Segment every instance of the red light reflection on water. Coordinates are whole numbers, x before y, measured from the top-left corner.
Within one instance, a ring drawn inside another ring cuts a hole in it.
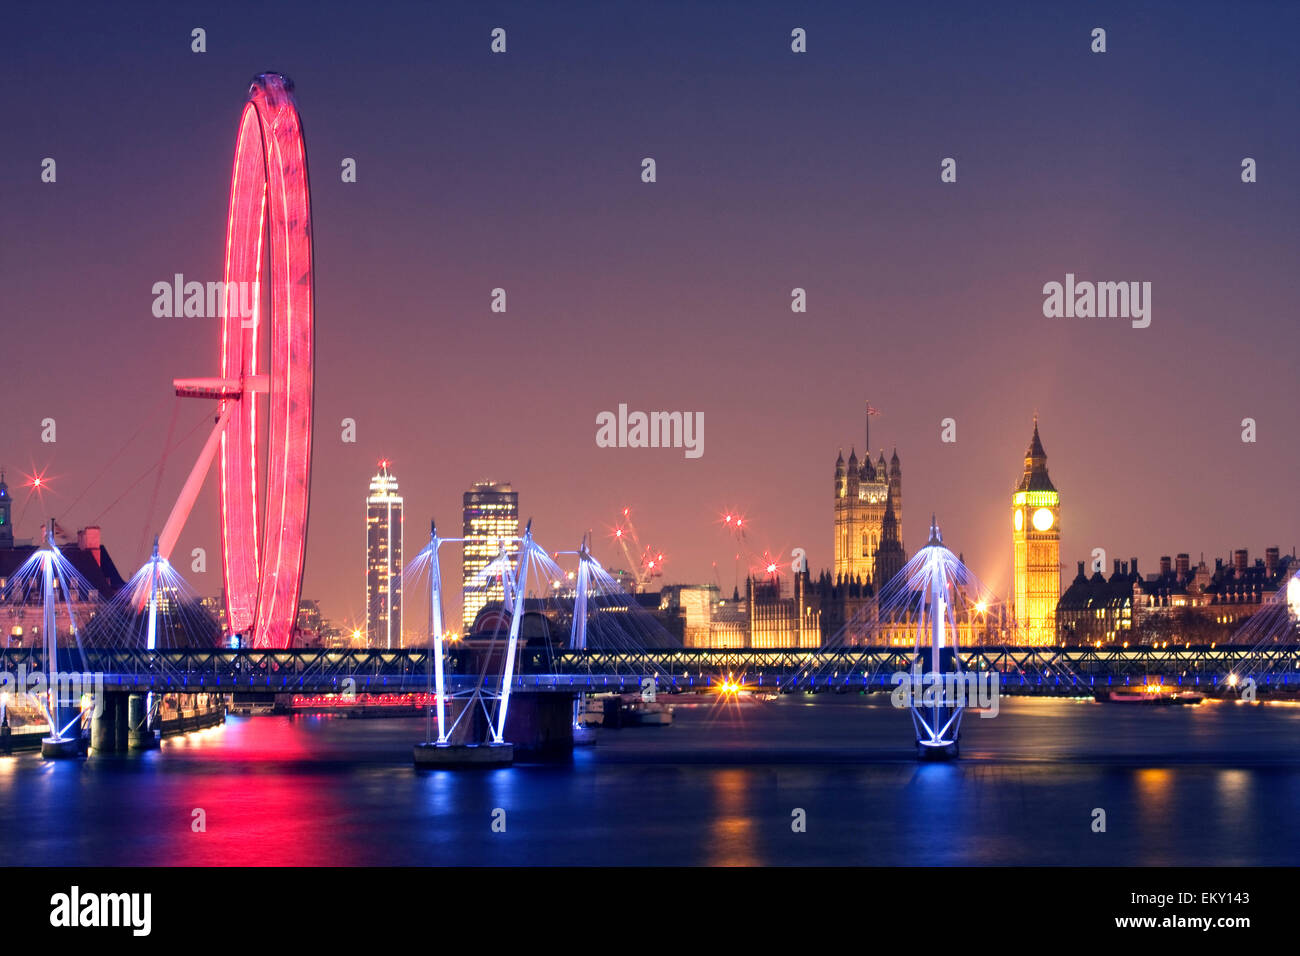
[[[178,819],[189,818],[190,826],[158,828],[156,835],[167,840],[161,856],[139,862],[202,866],[319,866],[380,862],[356,857],[357,841],[330,839],[337,827],[354,828],[360,808],[344,804],[339,778],[339,762],[355,760],[351,750],[322,747],[303,719],[261,717],[250,719],[232,718],[225,726],[166,740],[160,759],[166,762],[165,779],[180,786],[168,788],[164,800],[171,803]],[[204,811],[206,831],[193,831],[196,808]]]

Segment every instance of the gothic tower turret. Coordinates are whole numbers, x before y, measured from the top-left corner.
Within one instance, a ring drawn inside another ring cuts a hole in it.
[[[9,494],[7,485],[4,480],[4,473],[0,471],[0,548],[7,549],[13,549],[14,541],[12,525],[12,500]]]
[[[834,544],[834,571],[836,578],[847,577],[860,572],[855,558],[861,530],[861,520],[859,506],[861,478],[855,448],[852,448],[846,470],[841,465],[842,459],[837,462],[837,473],[834,523],[835,527]]]
[[[882,520],[880,544],[875,554],[873,576],[877,594],[886,599],[882,592],[885,587],[898,573],[906,562],[906,555],[902,546],[893,505],[892,489],[887,489],[884,513]]]
[[[901,484],[901,466],[899,457],[895,448],[891,457],[890,464],[888,484],[892,497],[893,508],[897,521],[899,542],[904,548],[902,499]]]
[[[834,561],[833,577],[836,582],[855,580],[865,585],[873,582],[875,571],[875,556],[880,545],[887,493],[893,487],[895,520],[900,516],[901,477],[896,473],[892,475],[882,452],[877,463],[866,450],[860,462],[853,447],[846,466],[841,455],[836,461],[835,500]],[[867,417],[879,413],[869,408]]]

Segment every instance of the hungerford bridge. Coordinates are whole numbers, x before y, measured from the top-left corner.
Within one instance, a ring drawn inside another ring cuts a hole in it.
[[[913,648],[856,646],[813,649],[520,649],[511,690],[534,692],[593,693],[642,690],[651,679],[659,692],[705,690],[725,682],[740,682],[746,688],[780,691],[833,692],[891,690],[893,673],[910,670],[916,654]],[[70,664],[101,677],[106,691],[173,693],[419,693],[426,690],[432,659],[427,648],[322,650],[318,649],[60,649],[60,653],[80,660],[59,660],[65,672]],[[1292,644],[1269,649],[1240,645],[1130,648],[981,646],[958,651],[965,671],[998,671],[1002,695],[1085,696],[1114,685],[1142,685],[1151,680],[1209,691],[1235,684],[1239,675],[1253,675],[1260,689],[1300,690],[1300,646]],[[474,651],[443,650],[447,693],[472,686],[480,680]],[[0,650],[0,670],[12,673],[47,672],[42,647]]]

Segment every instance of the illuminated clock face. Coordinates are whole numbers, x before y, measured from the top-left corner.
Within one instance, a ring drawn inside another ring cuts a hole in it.
[[[1016,531],[1022,530],[1024,522],[1024,518],[1023,511],[1017,509],[1014,514],[1014,526]]]
[[[1046,508],[1039,508],[1033,515],[1032,522],[1035,529],[1041,532],[1046,532],[1052,528],[1054,521],[1054,517],[1050,509]]]

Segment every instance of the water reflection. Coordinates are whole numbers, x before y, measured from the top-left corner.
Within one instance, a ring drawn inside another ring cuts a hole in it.
[[[0,758],[0,820],[6,821],[0,864],[215,865],[490,864],[1030,864],[1295,863],[1300,860],[1300,836],[1276,825],[1279,813],[1300,795],[1300,710],[1285,708],[1173,708],[1148,717],[1121,709],[1056,701],[1008,700],[996,720],[969,720],[960,762],[917,765],[905,715],[854,696],[825,695],[746,706],[743,716],[710,705],[678,707],[672,727],[603,731],[596,747],[580,751],[569,766],[524,765],[485,772],[413,771],[409,748],[423,736],[423,720],[255,717],[168,740],[159,751],[50,763],[30,754]],[[1107,838],[1092,833],[1090,813],[1099,806],[1108,812]],[[791,831],[791,810],[807,811],[807,832]],[[504,832],[491,828],[497,807],[507,814]],[[195,829],[195,810],[204,810],[206,830]]]
[[[758,861],[754,853],[754,821],[750,810],[748,797],[750,772],[742,769],[723,769],[712,774],[713,810],[709,823],[708,862],[712,865],[739,866],[755,865]],[[690,813],[692,808],[683,807],[683,812]]]

